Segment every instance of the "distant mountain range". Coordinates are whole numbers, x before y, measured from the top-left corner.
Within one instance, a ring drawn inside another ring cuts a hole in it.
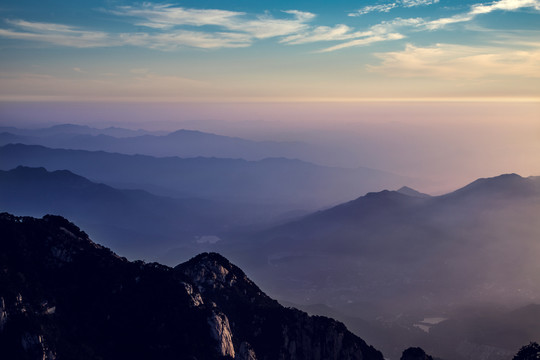
[[[134,130],[116,127],[110,127],[98,129],[84,125],[68,124],[60,124],[44,128],[19,128],[11,126],[0,126],[0,134],[13,135],[36,138],[51,138],[66,139],[72,136],[83,135],[95,136],[102,135],[121,138],[126,137],[133,137],[147,135],[154,135],[158,136],[168,134],[164,131],[149,131],[141,129]]]
[[[270,223],[276,221],[281,209],[268,206],[258,206],[246,204],[230,203],[193,198],[179,199],[157,196],[141,190],[119,190],[106,185],[92,182],[85,178],[66,170],[60,170],[49,172],[43,168],[30,168],[21,166],[9,171],[0,171],[0,211],[37,216],[52,214],[67,216],[81,224],[100,242],[131,258],[139,258],[152,259],[171,248],[182,249],[184,256],[192,256],[207,249],[211,244],[220,241],[221,234],[236,228]]]
[[[10,144],[0,147],[0,170],[10,170],[20,165],[32,167],[44,167],[48,170],[68,170],[85,177],[93,181],[124,189],[141,189],[160,195],[179,197],[192,197],[226,201],[281,205],[286,205],[289,210],[320,207],[338,203],[373,190],[400,186],[406,179],[397,175],[367,168],[352,169],[325,167],[297,160],[278,158],[250,161],[235,159],[166,157],[162,158],[140,155],[129,155],[99,151],[52,149],[35,145]]]
[[[371,193],[349,202],[249,236],[245,243],[256,244],[257,251],[239,245],[238,254],[245,253],[247,262],[251,258],[255,267],[259,265],[261,276],[272,273],[272,279],[281,279],[271,289],[289,299],[302,303],[308,301],[322,302],[331,300],[334,305],[375,300],[381,307],[399,297],[404,307],[431,308],[461,301],[500,300],[540,300],[540,266],[534,254],[540,253],[540,182],[540,177],[523,178],[512,174],[486,179],[480,179],[454,192],[441,196],[407,195],[400,191],[386,191]],[[312,269],[309,264],[318,264],[317,269]],[[252,258],[251,252],[258,254],[259,258]]]
[[[116,128],[97,129],[78,125],[67,124],[40,129],[20,129],[12,127],[0,127],[0,145],[5,145],[11,143],[20,143],[30,145],[40,145],[55,148],[114,152],[126,154],[140,154],[161,157],[172,156],[185,157],[208,157],[229,158],[251,160],[261,160],[265,158],[280,157],[312,161],[318,158],[321,153],[328,150],[305,143],[298,142],[253,141],[235,137],[224,136],[205,132],[184,129],[168,133]]]
[[[1,358],[26,360],[35,359],[104,359],[164,359],[236,359],[240,360],[303,359],[384,360],[381,353],[347,330],[343,324],[325,317],[311,317],[300,311],[283,307],[263,293],[240,269],[218,254],[205,253],[173,268],[154,263],[130,262],[93,242],[77,227],[63,218],[55,216],[46,216],[41,219],[13,216],[3,212],[0,216],[0,347]]]
[[[341,319],[351,326],[346,317],[357,317],[368,323],[396,323],[398,317],[412,329],[414,324],[424,318],[447,318],[452,309],[469,304],[491,303],[514,306],[540,302],[540,264],[537,259],[540,251],[540,177],[523,178],[513,173],[491,178],[480,179],[454,192],[440,196],[426,196],[410,190],[370,193],[357,199],[236,240],[236,249],[217,248],[246,268],[273,296],[300,304],[326,304],[345,316]],[[383,331],[369,340],[389,354],[388,332]],[[470,356],[462,349],[460,357],[453,355],[452,359],[477,359],[472,354],[484,345],[473,342],[469,345]],[[493,351],[508,355],[517,350],[501,342]],[[513,344],[522,344],[533,340],[524,335],[514,339]],[[486,359],[502,359],[486,348],[489,355]],[[425,346],[433,355],[444,357],[441,353]]]

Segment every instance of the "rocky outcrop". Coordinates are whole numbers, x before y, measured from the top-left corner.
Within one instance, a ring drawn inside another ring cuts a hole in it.
[[[211,301],[226,314],[233,335],[232,341],[239,358],[254,359],[281,359],[285,360],[302,359],[325,360],[382,359],[381,353],[369,346],[363,341],[348,331],[343,324],[325,317],[313,317],[295,309],[286,309],[265,294],[247,277],[245,273],[222,256],[215,253],[203,253],[185,263],[174,267],[176,271],[191,278],[203,295],[205,302]]]
[[[218,311],[213,311],[211,316],[208,319],[208,323],[210,327],[212,337],[219,343],[217,347],[219,352],[222,356],[229,356],[235,359],[235,353],[234,346],[232,340],[232,335],[228,319],[226,315]]]
[[[14,216],[4,213],[0,215],[0,346],[2,358],[28,360],[81,359],[193,359],[288,360],[313,359],[344,359],[383,360],[382,355],[346,329],[344,325],[328,318],[312,317],[298,310],[284,308],[261,291],[241,270],[219,254],[202,254],[173,269],[156,263],[131,262],[92,242],[85,233],[65,219],[57,216],[46,216],[41,219]]]

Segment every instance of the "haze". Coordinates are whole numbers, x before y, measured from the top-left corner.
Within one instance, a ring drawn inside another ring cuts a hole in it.
[[[7,125],[32,128],[65,123],[74,123],[99,127],[113,126],[137,129],[173,131],[180,129],[191,129],[254,140],[297,141],[320,146],[324,151],[305,156],[305,160],[324,165],[350,167],[364,166],[392,172],[415,179],[410,183],[426,193],[437,194],[452,190],[476,178],[514,172],[526,176],[540,174],[540,102],[460,102],[456,101],[434,102],[411,101],[407,102],[381,102],[273,103],[185,103],[1,103],[2,124]]]

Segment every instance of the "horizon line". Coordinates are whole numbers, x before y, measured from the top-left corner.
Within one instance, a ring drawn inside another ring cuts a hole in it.
[[[155,103],[217,103],[221,104],[234,103],[338,103],[400,102],[459,102],[480,103],[484,102],[525,103],[540,103],[540,96],[536,97],[532,96],[516,97],[501,96],[481,97],[377,97],[369,98],[365,97],[357,98],[331,98],[327,97],[285,98],[273,98],[269,97],[245,98],[240,97],[234,98],[151,98],[129,97],[88,97],[84,98],[78,97],[54,96],[0,96],[0,103],[23,103],[27,102],[62,103],[146,103],[150,104]]]

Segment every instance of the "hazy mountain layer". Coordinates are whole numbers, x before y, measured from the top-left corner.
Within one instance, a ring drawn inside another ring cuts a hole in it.
[[[245,360],[298,359],[383,360],[382,354],[348,331],[343,324],[324,317],[310,317],[301,311],[284,308],[263,293],[242,271],[218,254],[202,254],[173,269],[156,263],[131,262],[90,241],[85,233],[62,217],[47,216],[42,219],[15,217],[4,212],[0,217],[0,342],[1,358],[18,359],[191,359],[236,359]]]
[[[534,301],[540,299],[540,267],[536,255],[540,250],[540,228],[540,182],[538,178],[522,178],[517,175],[505,175],[495,178],[479,180],[455,192],[442,196],[428,198],[405,195],[394,191],[371,193],[358,199],[251,236],[249,243],[256,244],[257,250],[251,249],[242,250],[247,260],[252,259],[255,268],[259,265],[261,277],[271,272],[276,291],[286,298],[304,302],[312,301],[349,306],[344,304],[376,300],[383,309],[386,302],[394,307],[394,299],[399,298],[402,308],[434,308],[462,301]],[[259,258],[253,259],[251,253],[259,254]]]
[[[47,139],[54,142],[54,139],[67,139],[71,137],[82,135],[95,136],[102,135],[120,138],[141,136],[146,135],[166,135],[166,132],[160,131],[149,131],[141,129],[134,130],[116,127],[110,127],[99,129],[84,125],[68,124],[61,124],[43,128],[38,128],[24,129],[11,126],[0,126],[0,138],[4,137],[5,138],[15,135],[23,137]]]
[[[214,243],[220,241],[221,234],[236,228],[268,223],[276,219],[279,209],[267,206],[258,206],[246,204],[235,204],[194,198],[178,199],[157,196],[141,190],[119,190],[103,184],[98,184],[65,170],[49,172],[42,168],[19,167],[9,171],[0,171],[0,211],[39,216],[54,214],[69,217],[83,226],[93,237],[122,254],[131,258],[153,259],[174,247],[185,257],[192,256],[207,249]]]
[[[142,189],[161,195],[184,197],[194,197],[230,201],[286,205],[291,209],[310,207],[318,207],[339,202],[373,190],[400,186],[404,179],[399,176],[371,169],[351,169],[324,167],[296,160],[274,158],[253,162],[236,159],[198,158],[181,158],[175,157],[161,158],[139,155],[127,155],[76,150],[51,149],[40,146],[18,145],[5,145],[0,148],[0,169],[9,170],[20,165],[35,167],[44,167],[48,170],[69,170],[93,181],[102,182],[119,188]]]
[[[0,145],[11,143],[21,143],[29,145],[41,145],[54,148],[76,149],[81,150],[116,152],[126,154],[141,154],[161,157],[165,156],[237,158],[248,160],[259,160],[270,157],[281,157],[311,160],[317,159],[323,150],[314,146],[300,142],[251,141],[242,138],[225,136],[191,130],[180,130],[166,134],[155,134],[141,130],[136,131],[118,128],[95,129],[90,127],[66,124],[49,128],[28,130],[13,128],[0,128]]]
[[[515,307],[540,301],[540,264],[537,257],[540,252],[540,178],[524,178],[513,174],[478,180],[463,188],[443,196],[429,197],[392,191],[372,193],[336,207],[309,215],[301,219],[255,234],[237,244],[238,248],[228,256],[243,262],[256,279],[274,296],[303,304],[327,304],[338,317],[382,349],[387,354],[398,354],[408,340],[415,340],[433,355],[453,359],[505,359],[517,351],[516,346],[534,341],[540,330],[517,321],[513,323],[500,311],[476,318],[470,316],[465,320],[459,320],[466,314],[459,308],[475,305],[477,309],[486,308],[486,303]],[[538,313],[530,313],[533,322],[540,323]]]

